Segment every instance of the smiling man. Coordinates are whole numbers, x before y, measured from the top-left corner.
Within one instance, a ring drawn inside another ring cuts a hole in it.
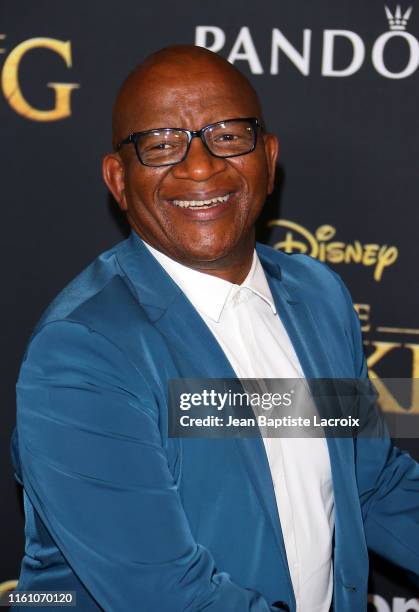
[[[168,380],[198,378],[367,378],[359,325],[346,289],[337,276],[316,261],[301,255],[289,256],[255,243],[254,224],[273,186],[278,140],[265,130],[258,98],[248,81],[225,60],[203,49],[180,45],[153,54],[128,77],[116,99],[113,116],[113,151],[103,161],[103,178],[132,226],[130,237],[96,259],[53,301],[34,331],[23,362],[17,386],[18,413],[14,452],[17,477],[24,486],[26,545],[18,590],[75,591],[79,610],[166,612],[265,612],[284,609],[301,612],[359,612],[367,608],[368,547],[419,575],[419,470],[413,459],[394,448],[387,437],[372,439],[225,439],[168,437]]]
[[[272,191],[278,144],[274,136],[263,131],[261,109],[255,92],[244,76],[220,57],[195,47],[160,52],[148,59],[127,79],[116,100],[113,117],[113,143],[119,154],[106,157],[104,161],[105,181],[123,210],[127,212],[128,220],[135,231],[146,243],[186,266],[238,283],[243,281],[250,268],[254,247],[254,225],[268,193]]]

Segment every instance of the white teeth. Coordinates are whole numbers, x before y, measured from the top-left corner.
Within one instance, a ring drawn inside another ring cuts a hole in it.
[[[225,202],[230,198],[230,194],[224,195],[226,196],[221,196],[206,200],[173,200],[173,204],[177,206],[185,208],[192,207],[209,207],[214,205],[220,202]]]

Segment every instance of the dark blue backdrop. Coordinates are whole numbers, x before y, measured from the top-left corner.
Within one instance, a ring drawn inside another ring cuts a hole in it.
[[[23,547],[23,521],[8,455],[9,436],[14,423],[14,386],[20,361],[30,330],[51,298],[98,253],[120,239],[126,228],[101,180],[100,159],[110,146],[110,111],[115,91],[128,71],[148,53],[170,43],[201,43],[221,52],[249,76],[262,97],[268,127],[279,136],[282,148],[276,191],[267,204],[258,229],[260,238],[288,251],[305,251],[329,263],[348,283],[362,321],[371,374],[376,376],[419,377],[419,342],[417,262],[417,181],[418,135],[417,106],[419,51],[419,8],[414,1],[402,3],[400,13],[392,3],[386,16],[384,4],[377,0],[320,0],[312,4],[287,0],[213,2],[203,6],[189,0],[142,3],[127,1],[92,0],[88,3],[4,0],[1,7],[0,66],[0,112],[2,131],[2,283],[1,318],[3,325],[1,394],[2,400],[1,435],[0,582],[17,578]],[[419,610],[419,597],[399,571],[375,560],[371,579],[372,609],[381,612]],[[419,402],[411,401],[401,405],[389,395],[383,397],[383,409],[419,415]],[[419,442],[404,439],[400,443],[419,458]]]

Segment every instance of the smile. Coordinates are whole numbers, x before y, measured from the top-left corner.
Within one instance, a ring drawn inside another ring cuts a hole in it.
[[[179,207],[186,208],[194,207],[195,208],[210,208],[217,205],[217,204],[227,202],[230,197],[230,194],[216,197],[210,199],[202,200],[172,200],[173,204]]]

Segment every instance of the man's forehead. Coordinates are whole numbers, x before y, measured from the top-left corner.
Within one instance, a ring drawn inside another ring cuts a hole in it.
[[[208,110],[209,113],[214,106],[217,112],[225,108],[240,113],[242,108],[248,108],[255,112],[251,97],[247,96],[240,83],[236,84],[221,73],[215,74],[204,71],[197,71],[186,74],[175,74],[171,72],[155,74],[144,83],[139,84],[125,100],[125,112],[129,113],[140,114],[144,116],[165,115],[176,115],[176,111],[182,112]]]
[[[178,100],[187,99],[196,104],[205,103],[205,99],[216,98],[240,99],[248,93],[249,88],[245,80],[237,77],[235,72],[231,73],[224,65],[191,62],[190,64],[181,65],[166,63],[140,69],[132,78],[118,97],[117,104],[121,109],[127,108],[140,107],[144,110],[152,109],[163,104],[174,104]],[[255,96],[246,96],[251,99]]]

